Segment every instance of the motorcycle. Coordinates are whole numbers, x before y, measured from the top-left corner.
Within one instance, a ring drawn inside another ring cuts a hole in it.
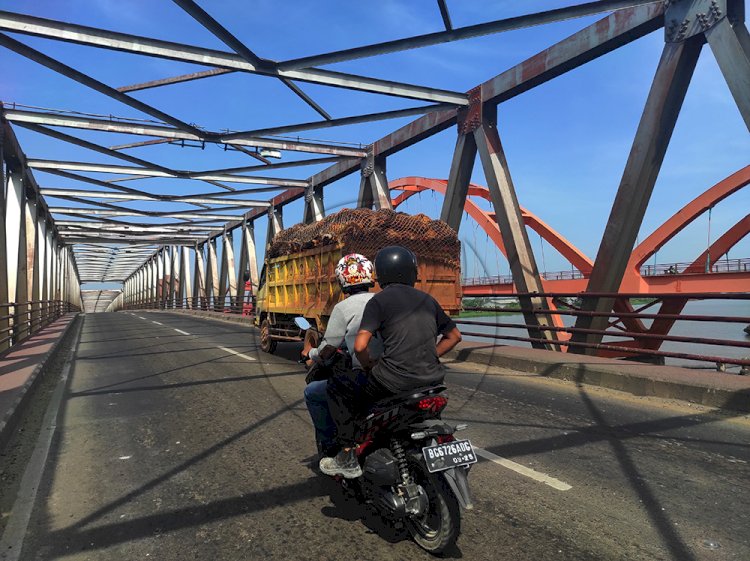
[[[361,503],[373,506],[379,515],[394,525],[403,525],[417,544],[430,553],[438,554],[455,545],[459,537],[461,525],[461,509],[473,509],[468,483],[468,473],[477,456],[469,440],[455,438],[455,433],[466,428],[465,423],[453,426],[441,420],[441,415],[448,402],[443,384],[416,389],[376,402],[363,417],[357,420],[356,453],[364,474],[356,479],[334,478]],[[299,322],[300,329],[307,322]]]

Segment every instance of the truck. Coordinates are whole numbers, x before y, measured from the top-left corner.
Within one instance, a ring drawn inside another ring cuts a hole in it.
[[[279,341],[303,341],[305,337],[311,337],[310,344],[317,344],[316,333],[324,333],[332,308],[344,297],[334,272],[340,258],[350,253],[360,253],[373,261],[378,250],[389,245],[402,245],[415,253],[418,264],[418,278],[416,287],[432,295],[449,315],[457,315],[461,307],[460,258],[460,245],[456,233],[446,224],[421,214],[413,216],[387,209],[344,209],[313,224],[300,224],[278,233],[269,244],[256,295],[255,324],[260,328],[260,345],[263,352],[274,353]],[[315,329],[302,333],[293,321],[298,317],[304,317]],[[379,291],[377,284],[371,291]]]

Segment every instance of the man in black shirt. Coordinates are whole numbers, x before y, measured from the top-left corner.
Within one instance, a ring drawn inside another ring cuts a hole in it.
[[[356,457],[354,437],[355,430],[354,419],[374,402],[385,397],[421,387],[442,383],[445,374],[439,358],[461,341],[460,331],[433,297],[413,287],[417,279],[417,263],[413,253],[402,246],[389,246],[379,251],[375,259],[375,268],[378,282],[383,290],[371,298],[365,307],[354,347],[357,358],[369,374],[356,377],[332,379],[328,387],[329,408],[338,430],[338,440],[343,450],[334,458],[323,458],[320,463],[320,470],[326,474],[354,478],[362,474]],[[375,334],[382,340],[383,351],[378,361],[374,361],[368,351],[368,344]]]

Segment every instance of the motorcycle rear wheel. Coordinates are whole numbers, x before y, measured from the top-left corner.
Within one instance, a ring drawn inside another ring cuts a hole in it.
[[[458,501],[442,476],[438,473],[430,474],[424,466],[416,462],[410,462],[410,470],[415,482],[423,488],[428,498],[428,510],[420,516],[409,516],[406,521],[407,527],[414,540],[420,547],[433,554],[438,554],[455,545],[460,533],[460,509]]]

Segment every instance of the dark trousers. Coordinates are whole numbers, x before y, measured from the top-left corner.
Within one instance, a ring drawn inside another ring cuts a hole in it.
[[[355,421],[364,416],[371,405],[377,401],[393,395],[392,391],[388,390],[371,375],[358,369],[345,372],[338,372],[330,378],[327,388],[327,396],[330,412],[337,428],[337,440],[342,447],[351,447],[355,444],[354,439],[356,431]]]

